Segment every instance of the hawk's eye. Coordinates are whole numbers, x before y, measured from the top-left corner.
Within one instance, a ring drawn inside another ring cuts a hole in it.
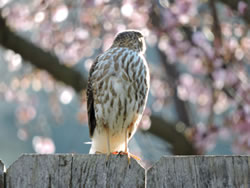
[[[143,38],[141,36],[139,39],[138,37],[139,43],[143,43]]]

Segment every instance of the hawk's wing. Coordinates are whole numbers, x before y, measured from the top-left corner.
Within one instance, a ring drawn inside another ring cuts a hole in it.
[[[92,137],[94,132],[94,130],[96,126],[95,110],[94,107],[94,99],[92,85],[91,76],[92,78],[92,73],[94,72],[96,65],[98,62],[98,56],[95,61],[92,65],[90,70],[88,79],[87,96],[87,102],[88,118],[88,122],[90,137]]]

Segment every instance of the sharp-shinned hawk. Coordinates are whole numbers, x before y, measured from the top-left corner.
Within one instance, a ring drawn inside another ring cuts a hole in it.
[[[149,87],[149,71],[147,63],[144,57],[145,47],[145,43],[143,35],[139,31],[129,30],[117,34],[111,47],[102,54],[97,57],[91,68],[89,73],[87,95],[88,121],[90,133],[90,137],[92,138],[92,144],[89,154],[100,153],[104,153],[108,154],[116,152],[124,152],[128,154],[128,142],[134,134],[141,119],[144,110],[148,95]]]

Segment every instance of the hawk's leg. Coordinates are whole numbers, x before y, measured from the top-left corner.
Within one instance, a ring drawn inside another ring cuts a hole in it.
[[[107,147],[108,151],[107,152],[106,160],[107,162],[111,153],[110,146],[110,138],[109,129],[108,128],[104,129],[106,130],[107,140]]]
[[[125,135],[125,150],[124,148],[125,153],[128,153],[128,137],[127,130],[126,128]]]
[[[139,157],[128,152],[128,134],[126,129],[125,134],[125,144],[124,151],[118,151],[112,152],[112,154],[117,155],[127,155],[128,157],[128,162],[130,165],[130,159],[131,157],[137,160],[141,160],[140,157]],[[107,135],[108,135],[107,137],[109,138],[109,134],[107,129]],[[110,148],[109,151],[108,149],[109,153],[107,157],[107,159],[110,153]],[[108,142],[109,144],[109,140],[108,138]]]
[[[127,152],[128,158],[128,162],[130,165],[130,155],[128,151],[128,144],[127,139],[128,141],[127,137],[128,138],[127,130],[126,128],[125,135],[125,149],[124,150],[126,154]]]
[[[112,153],[111,152],[110,147],[110,138],[109,129],[108,128],[106,129],[107,135],[107,144],[108,154]]]
[[[130,159],[131,157],[137,160],[141,160],[139,157],[128,152],[128,138],[127,129],[125,132],[125,146],[124,151],[119,151],[121,152],[116,151],[118,152],[114,152],[111,154],[122,155],[127,155],[128,157],[128,162],[130,165]]]

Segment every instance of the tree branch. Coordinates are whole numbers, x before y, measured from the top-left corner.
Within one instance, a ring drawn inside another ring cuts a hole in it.
[[[70,86],[71,86],[79,93],[87,87],[87,82],[85,78],[77,71],[62,64],[58,58],[50,53],[43,50],[32,43],[24,39],[12,31],[6,24],[5,20],[0,16],[0,44],[4,47],[12,50],[19,54],[26,60],[37,68],[45,70],[51,74],[57,81],[61,81]],[[185,136],[177,131],[174,126],[170,125],[161,118],[151,115],[152,125],[149,131],[153,134],[160,137],[166,141],[173,145],[173,154],[182,154],[184,155],[195,154],[197,153]]]
[[[169,82],[169,84],[172,88],[174,92],[173,95],[176,112],[179,119],[181,121],[187,126],[189,127],[192,125],[191,120],[189,116],[188,109],[188,105],[186,102],[179,99],[177,91],[177,82],[179,78],[179,73],[176,66],[169,63],[167,57],[164,52],[162,52],[157,46],[157,50],[160,56],[162,65],[164,66]],[[152,26],[156,28],[158,30],[160,30],[161,26],[161,17],[159,13],[160,9],[159,11],[158,5],[156,5],[154,4],[151,9],[150,13],[150,17]]]
[[[239,13],[242,18],[243,18],[246,23],[250,24],[250,1],[246,0],[242,0],[242,2],[246,3],[247,7],[246,5],[246,8],[243,13]],[[240,1],[238,0],[221,0],[219,1],[223,3],[232,9],[233,10],[238,11],[238,6]]]
[[[214,42],[215,48],[221,48],[222,46],[222,36],[220,24],[216,8],[215,2],[214,0],[210,0],[209,3],[211,11],[213,18],[213,25],[212,30],[214,34],[215,38]]]
[[[172,153],[176,155],[193,155],[198,154],[198,153],[191,143],[187,140],[183,134],[177,131],[176,130],[174,125],[168,122],[167,122],[160,117],[151,115],[151,122],[152,120],[153,124],[148,131],[153,134],[163,139],[172,145]]]
[[[85,88],[86,88],[87,82],[79,72],[66,66],[54,55],[48,52],[47,52],[21,37],[17,34],[12,31],[7,25],[5,19],[0,16],[0,43],[4,48],[10,49],[19,54],[26,60],[38,68],[45,70],[51,74],[56,80],[61,81],[68,85],[72,87],[78,92]]]
[[[174,65],[170,64],[167,60],[167,56],[157,47],[158,52],[160,56],[161,60],[162,63],[168,76],[170,86],[171,86],[174,91],[173,95],[174,99],[174,102],[176,110],[179,120],[185,124],[188,127],[192,126],[191,119],[190,121],[188,110],[188,104],[184,101],[180,100],[179,96],[178,98],[177,87],[177,82],[179,78],[179,73],[177,70],[176,65]]]

